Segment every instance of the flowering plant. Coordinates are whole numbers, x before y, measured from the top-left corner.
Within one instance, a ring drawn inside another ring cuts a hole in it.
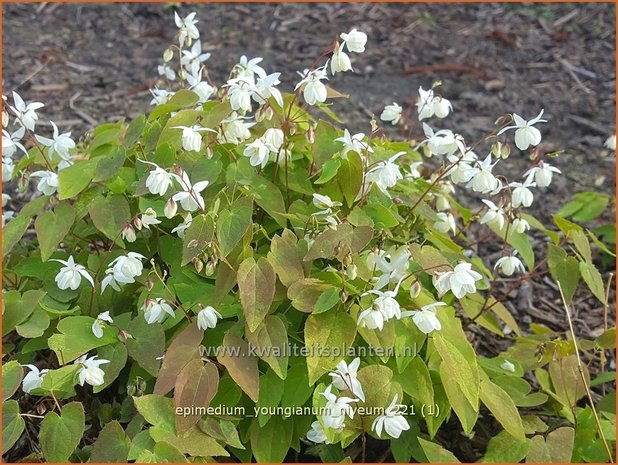
[[[218,87],[207,74],[195,12],[183,18],[175,14],[179,42],[167,50],[158,72],[170,87],[153,89],[151,114],[100,126],[78,143],[54,125],[51,139],[35,133],[41,102],[27,103],[15,92],[8,98],[3,115],[3,182],[16,180],[24,189],[34,177],[40,195],[15,213],[3,213],[3,333],[8,359],[3,367],[4,452],[27,448],[19,441],[27,421],[38,429],[36,452],[48,461],[136,462],[197,460],[233,456],[239,461],[282,462],[293,450],[331,461],[366,460],[371,450],[385,451],[398,461],[457,461],[440,431],[457,431],[471,438],[480,419],[490,413],[492,432],[484,451],[485,461],[602,461],[611,458],[613,422],[607,395],[595,403],[589,387],[611,380],[604,374],[592,380],[582,359],[602,362],[616,331],[610,328],[593,341],[579,341],[537,323],[524,332],[503,301],[533,276],[548,271],[559,288],[568,312],[580,280],[607,307],[608,290],[593,260],[593,250],[612,257],[612,250],[589,230],[556,214],[552,230],[525,211],[560,172],[537,149],[542,137],[543,111],[529,121],[516,114],[499,117],[496,129],[473,145],[452,130],[435,128],[457,107],[439,93],[439,85],[420,90],[413,117],[397,102],[387,106],[379,119],[415,136],[389,140],[375,118],[368,134],[348,132],[329,107],[330,99],[345,97],[328,84],[335,74],[353,71],[353,54],[364,52],[368,36],[355,29],[340,35],[300,77],[291,94],[280,91],[280,73],[267,74],[260,58],[241,57],[226,83]],[[495,168],[510,154],[510,135],[519,151],[533,151],[531,166],[520,179],[510,181]],[[507,350],[490,357],[477,353],[468,336],[471,331],[512,341]],[[492,259],[480,256],[467,232],[474,226],[500,242],[500,255]],[[484,197],[472,210],[455,201],[456,189],[467,189]],[[541,260],[530,239],[531,230],[547,238],[547,254]],[[23,240],[33,221],[36,239]],[[20,413],[31,406],[38,414]]]

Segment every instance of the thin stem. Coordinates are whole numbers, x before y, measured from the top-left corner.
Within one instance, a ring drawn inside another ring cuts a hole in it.
[[[561,287],[560,281],[557,281],[557,283],[567,318],[570,332],[575,350],[576,358],[580,375],[594,416],[598,431],[608,454],[610,463],[613,462],[613,457],[602,428],[600,422],[593,400],[591,392],[585,377],[583,368],[579,354],[579,349],[568,306]]]

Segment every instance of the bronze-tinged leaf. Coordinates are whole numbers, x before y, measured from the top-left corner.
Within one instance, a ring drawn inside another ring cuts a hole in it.
[[[288,297],[291,301],[292,306],[298,310],[307,313],[312,313],[321,295],[326,291],[330,289],[335,289],[335,286],[332,285],[313,278],[304,278],[304,279],[297,281],[289,287],[287,294]]]
[[[267,257],[284,287],[288,287],[295,282],[304,278],[304,272],[302,260],[302,255],[297,245],[297,238],[292,232],[286,229],[282,232],[281,236],[274,235],[272,239],[270,251]]]
[[[274,298],[275,291],[276,277],[273,268],[266,258],[260,257],[257,262],[251,257],[244,260],[240,265],[237,274],[239,293],[244,315],[250,331],[253,333],[262,322],[266,316]]]
[[[257,357],[250,355],[248,344],[239,337],[231,333],[227,333],[224,337],[223,343],[219,350],[218,361],[226,367],[231,377],[246,394],[256,403],[259,397],[259,380],[258,361]]]
[[[186,365],[193,360],[200,358],[199,347],[203,338],[203,333],[194,322],[176,336],[166,352],[164,358],[154,389],[154,394],[164,395],[171,391],[175,386],[177,377]]]
[[[212,362],[204,365],[201,359],[193,359],[183,367],[176,380],[174,391],[174,404],[177,410],[181,409],[189,413],[175,416],[177,434],[181,435],[187,431],[197,423],[203,415],[199,413],[201,408],[205,413],[205,410],[210,404],[218,389],[219,375],[217,368]]]
[[[319,235],[305,256],[304,261],[314,260],[320,258],[332,258],[336,257],[341,261],[345,255],[358,253],[370,242],[373,236],[373,229],[369,226],[363,226],[353,227],[350,223],[345,223],[338,226],[336,230],[328,229]]]
[[[255,347],[260,358],[268,363],[279,378],[285,379],[287,375],[288,361],[288,337],[285,325],[279,317],[270,315],[260,325],[254,333],[247,331],[246,335],[250,343]]]
[[[410,249],[413,260],[419,264],[423,269],[427,269],[427,273],[432,275],[440,272],[451,271],[452,267],[447,260],[438,249],[428,245],[422,246],[418,244],[411,244]]]
[[[215,225],[211,216],[204,215],[202,214],[195,217],[192,222],[191,226],[186,231],[183,240],[183,248],[181,265],[183,266],[189,263],[203,252],[207,245],[209,243],[213,241],[215,236]]]

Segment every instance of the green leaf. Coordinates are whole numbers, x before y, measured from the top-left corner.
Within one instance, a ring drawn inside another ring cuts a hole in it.
[[[524,442],[526,438],[522,421],[518,411],[513,401],[509,395],[497,385],[492,382],[488,379],[483,379],[481,382],[480,399],[498,421],[503,426],[505,430],[519,442]]]
[[[129,454],[130,442],[119,422],[114,420],[104,426],[93,446],[90,461],[94,463],[126,463]]]
[[[586,283],[593,294],[601,303],[605,303],[606,298],[605,293],[605,287],[603,282],[603,278],[597,269],[594,264],[587,262],[579,262],[579,270],[583,279]]]
[[[3,455],[10,450],[20,437],[25,427],[25,420],[20,416],[19,405],[16,400],[10,400],[2,403],[2,453]]]
[[[570,236],[575,246],[578,251],[582,256],[587,263],[592,263],[592,254],[589,242],[585,232],[583,231],[571,231]]]
[[[330,287],[322,292],[319,296],[317,300],[313,309],[313,313],[322,313],[329,310],[337,304],[341,299],[341,293],[339,289],[334,287]]]
[[[17,361],[13,360],[2,365],[2,400],[3,402],[11,397],[19,387],[23,377],[23,370],[21,366]]]
[[[439,333],[435,333],[433,340],[436,348],[440,356],[451,374],[452,379],[456,382],[467,400],[474,410],[478,410],[479,390],[478,366],[470,364],[466,358],[455,345],[445,338]]]
[[[28,318],[27,320],[17,325],[15,329],[20,336],[31,339],[42,336],[50,325],[50,318],[46,310],[39,306],[34,311]]]
[[[41,422],[39,436],[39,442],[43,455],[48,462],[67,462],[70,456],[80,443],[85,427],[85,418],[84,409],[81,403],[77,402],[73,402],[63,406],[61,416],[53,412],[49,412]]]
[[[100,231],[108,238],[117,242],[120,238],[121,231],[131,220],[131,214],[129,204],[124,196],[116,194],[111,194],[106,197],[102,196],[96,197],[90,205],[89,210],[90,216],[95,227]]]
[[[317,379],[334,367],[344,356],[354,341],[356,334],[356,321],[347,313],[339,311],[330,311],[325,313],[309,315],[306,321],[304,331],[305,343],[307,350],[307,364],[310,384],[314,384]],[[331,351],[327,356],[326,351]]]
[[[153,425],[149,431],[153,439],[157,442],[163,441],[171,444],[181,452],[194,457],[205,457],[222,456],[226,457],[230,455],[217,441],[204,433],[195,426],[183,435],[178,436],[168,430]]]
[[[281,379],[285,379],[287,375],[288,359],[288,337],[285,325],[281,319],[277,316],[270,315],[266,317],[258,327],[254,333],[247,333],[247,337],[256,350],[259,356],[270,365],[273,370]]]
[[[169,431],[175,433],[175,413],[172,399],[161,395],[151,394],[132,398],[137,410],[144,418],[147,423],[159,427],[163,430]]]
[[[572,256],[567,256],[567,253],[561,248],[552,244],[548,244],[548,266],[552,277],[556,282],[560,282],[561,287],[565,297],[567,304],[570,303],[576,290],[580,275],[580,271],[578,262],[576,258]]]
[[[206,249],[207,245],[213,241],[215,233],[215,226],[211,216],[200,214],[194,218],[191,225],[186,231],[183,239],[182,266],[186,265],[196,258]]]
[[[222,254],[227,257],[244,235],[251,224],[253,210],[252,201],[248,198],[243,198],[231,205],[230,210],[224,210],[220,212],[217,219],[216,232]]]
[[[2,254],[3,258],[10,252],[15,245],[19,242],[30,225],[32,218],[27,216],[17,216],[17,217],[7,222],[5,226],[2,229]]]
[[[545,440],[542,435],[537,435],[532,438],[530,444],[529,451],[526,458],[526,463],[570,463],[572,457],[575,433],[573,428],[569,427],[561,427],[548,434]]]
[[[505,431],[502,431],[490,439],[488,444],[486,453],[482,461],[485,463],[518,463],[527,456],[530,445],[530,441],[526,439],[525,441],[521,442],[514,441],[514,437]]]
[[[315,134],[315,141],[312,147],[313,162],[317,168],[321,168],[327,161],[331,160],[332,156],[341,149],[341,144],[334,140],[339,137],[339,131],[332,125],[322,120],[319,120],[316,127]]]
[[[141,137],[143,131],[146,123],[146,119],[145,115],[139,115],[129,124],[125,133],[124,138],[124,145],[129,147],[135,145]]]
[[[259,398],[259,380],[258,361],[256,357],[251,355],[247,343],[234,334],[228,332],[225,336],[221,347],[217,357],[218,361],[227,368],[228,372],[232,378],[245,393],[256,403]]]
[[[273,301],[275,290],[276,278],[274,270],[269,261],[264,257],[260,257],[257,262],[250,256],[242,262],[239,267],[237,273],[237,278],[239,289],[239,293],[244,315],[250,331],[253,333],[262,322],[266,316]]]
[[[72,316],[62,319],[57,326],[57,330],[61,333],[52,335],[49,339],[49,346],[56,354],[60,363],[63,365],[68,363],[85,354],[91,350],[105,345],[114,343],[118,341],[117,336],[118,330],[111,326],[106,326],[103,330],[103,337],[97,338],[92,331],[92,326],[95,320],[87,316]]]
[[[363,185],[364,171],[364,163],[360,155],[355,152],[350,152],[345,156],[348,158],[341,160],[341,166],[338,171],[336,178],[339,188],[348,207],[352,207]]]
[[[181,332],[177,334],[167,350],[160,370],[158,374],[154,389],[154,393],[163,395],[172,390],[175,386],[177,378],[180,373],[188,363],[195,359],[200,359],[199,346],[201,345],[203,337],[203,331],[198,328],[194,321]]]
[[[177,106],[181,108],[185,108],[195,106],[199,100],[199,96],[193,91],[186,89],[179,89],[166,103],[169,105],[173,105]]]
[[[377,229],[381,230],[385,229],[389,229],[399,225],[401,218],[398,219],[399,215],[396,215],[391,209],[379,204],[369,204],[361,208],[372,220]]]
[[[308,383],[308,375],[306,363],[302,362],[293,364],[288,371],[287,377],[285,381],[283,394],[281,400],[281,406],[288,407],[302,406],[311,396],[313,392],[313,386]]]
[[[478,417],[478,406],[473,406],[467,399],[457,383],[450,383],[450,376],[451,374],[446,363],[443,362],[440,366],[440,377],[445,391],[452,408],[455,412],[461,423],[464,433],[464,434],[470,435]]]
[[[328,294],[335,294],[338,301],[340,289],[330,284],[326,283],[314,278],[303,278],[293,283],[289,288],[287,292],[287,296],[290,300],[293,307],[300,311],[307,313],[322,313],[335,305],[336,302],[328,308],[325,308],[331,299]],[[318,309],[318,301],[326,294],[321,303],[324,308]]]
[[[251,448],[255,458],[258,463],[282,463],[288,452],[291,442],[293,429],[291,420],[284,420],[279,417],[272,417],[267,424],[261,427],[256,419],[254,419],[251,426],[250,435]]]
[[[132,337],[127,340],[126,344],[128,355],[140,365],[145,370],[153,376],[157,376],[161,363],[157,358],[162,356],[165,351],[165,336],[163,328],[159,325],[149,325],[145,320],[143,316],[139,315],[129,323],[128,330]]]
[[[310,261],[320,258],[324,258],[328,259],[336,257],[341,261],[348,254],[357,254],[367,246],[373,237],[373,231],[371,227],[365,226],[353,227],[350,223],[345,223],[338,226],[336,230],[328,229],[320,234],[316,239],[304,258],[304,261]]]
[[[187,409],[189,414],[176,415],[176,432],[181,435],[193,427],[200,419],[203,415],[195,412],[195,408],[207,408],[217,392],[219,383],[219,376],[217,367],[212,363],[208,363],[204,365],[201,359],[194,359],[187,363],[180,372],[176,380],[174,394],[174,403],[177,413],[179,409]]]
[[[341,165],[341,160],[334,158],[326,161],[322,167],[321,173],[318,179],[313,182],[318,185],[324,184],[333,179],[337,173],[338,170]]]
[[[261,176],[255,176],[252,180],[251,184],[247,186],[248,192],[258,205],[272,217],[282,228],[286,227],[287,221],[285,217],[286,210],[283,196],[279,187]]]
[[[74,164],[60,171],[58,175],[59,188],[58,188],[60,200],[65,200],[74,197],[84,190],[90,183],[95,173],[98,160],[94,159],[90,160],[84,160]]]
[[[426,440],[418,436],[418,440],[423,451],[427,457],[428,461],[432,463],[460,463],[460,461],[450,452],[439,445],[435,443]]]
[[[260,396],[256,405],[260,409],[270,409],[278,406],[282,398],[282,397],[286,383],[272,370],[267,370],[264,374],[260,376]],[[271,415],[260,412],[258,419],[259,425],[262,426],[266,424],[271,417]]]
[[[46,294],[43,290],[28,290],[22,295],[17,291],[13,290],[3,294],[2,302],[4,307],[2,318],[2,335],[4,336],[12,331],[17,326],[25,322],[33,313],[37,308],[41,300]]]
[[[52,394],[57,398],[62,399],[71,397],[75,395],[74,385],[76,384],[76,376],[80,366],[73,364],[54,370],[48,371],[44,378],[40,388],[41,392]]]
[[[305,275],[302,260],[303,254],[298,245],[296,236],[290,230],[286,229],[279,235],[272,236],[270,247],[268,254],[268,258],[279,279],[284,286],[288,287],[295,282],[304,278]]]
[[[53,212],[48,211],[37,217],[35,224],[35,228],[41,252],[41,257],[42,261],[47,261],[70,230],[75,220],[75,213],[73,208],[67,203],[60,203]]]

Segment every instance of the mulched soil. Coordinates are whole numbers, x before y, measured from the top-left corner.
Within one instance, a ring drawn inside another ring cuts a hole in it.
[[[333,107],[351,131],[369,132],[370,115],[379,115],[385,104],[413,102],[420,84],[427,89],[435,80],[442,80],[441,92],[452,101],[455,111],[447,120],[432,122],[434,126],[454,128],[472,141],[491,131],[496,117],[511,111],[531,119],[543,107],[550,124],[542,126],[544,138],[539,152],[564,151],[553,163],[563,171],[536,201],[530,211],[545,222],[575,193],[594,189],[615,196],[615,154],[603,149],[604,139],[615,131],[615,7],[614,3],[581,4],[214,4],[181,5],[181,13],[197,10],[204,51],[212,52],[208,72],[217,84],[222,84],[240,55],[265,57],[263,64],[268,72],[282,71],[283,90],[291,90],[297,79],[295,71],[305,69],[338,34],[355,26],[370,35],[366,53],[352,56],[355,73],[331,79],[331,86],[351,96],[349,100],[335,102]],[[149,89],[155,82],[163,51],[174,39],[173,12],[162,4],[2,4],[3,8],[3,88],[5,93],[17,88],[25,99],[46,102],[43,114],[79,138],[95,124],[135,116],[149,110]],[[525,330],[532,320],[563,332],[568,327],[556,288],[548,279],[538,278],[512,295],[507,304]],[[579,337],[591,338],[600,334],[604,323],[604,307],[582,286],[574,298],[575,329]],[[494,355],[506,347],[503,342],[471,332],[470,337],[482,354]],[[505,173],[519,173],[530,163],[517,151],[502,165]],[[482,257],[500,251],[498,242],[482,242]],[[609,324],[615,321],[615,290],[611,290]],[[614,223],[614,206],[601,217],[601,223]],[[534,247],[544,256],[545,244],[538,238]],[[614,261],[603,271],[605,277],[615,266]],[[615,355],[610,354],[610,363],[615,367]],[[476,458],[464,451],[463,457]]]

